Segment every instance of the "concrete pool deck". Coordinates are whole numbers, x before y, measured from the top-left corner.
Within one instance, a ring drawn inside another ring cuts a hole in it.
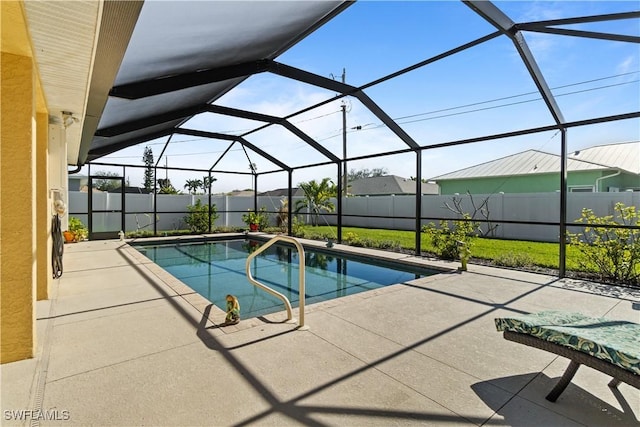
[[[305,323],[310,329],[302,332],[286,322],[284,312],[261,319],[248,319],[235,326],[218,327],[225,315],[125,243],[117,241],[96,241],[65,245],[64,273],[54,286],[51,299],[37,303],[38,352],[33,359],[1,365],[3,425],[230,426],[253,425],[369,426],[408,425],[500,425],[607,426],[640,424],[640,391],[623,383],[616,392],[607,387],[608,376],[584,366],[555,404],[543,399],[568,364],[568,360],[543,351],[504,340],[494,327],[494,317],[551,309],[583,312],[587,315],[640,322],[640,291],[511,270],[470,265],[467,273],[448,272],[306,307]],[[451,269],[459,265],[413,258],[415,262]],[[408,258],[403,254],[382,253],[393,258]]]

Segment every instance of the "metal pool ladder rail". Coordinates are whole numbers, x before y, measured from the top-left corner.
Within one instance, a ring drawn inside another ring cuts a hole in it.
[[[287,322],[296,322],[293,318],[291,304],[286,296],[272,289],[258,281],[252,276],[250,269],[251,260],[277,242],[282,241],[288,242],[294,244],[299,254],[299,324],[298,329],[303,330],[310,329],[304,323],[305,289],[305,256],[304,249],[298,240],[289,236],[275,236],[268,241],[254,252],[249,255],[246,261],[246,275],[250,283],[281,299],[284,303],[287,310]]]

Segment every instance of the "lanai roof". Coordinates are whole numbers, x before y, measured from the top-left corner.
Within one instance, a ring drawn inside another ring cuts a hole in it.
[[[289,170],[293,167],[337,163],[344,160],[335,148],[330,149],[290,122],[290,117],[336,100],[349,99],[366,109],[368,117],[380,123],[396,146],[385,153],[363,151],[361,158],[391,153],[405,153],[478,141],[640,117],[633,102],[608,116],[578,115],[566,119],[523,34],[541,33],[619,43],[639,43],[638,35],[591,30],[583,25],[638,19],[640,12],[625,6],[619,14],[570,16],[540,21],[516,21],[505,13],[501,4],[487,1],[464,0],[456,4],[486,25],[472,40],[453,41],[450,50],[433,54],[417,54],[417,61],[374,80],[354,86],[276,61],[279,56],[347,9],[353,2],[323,0],[286,2],[258,1],[210,1],[78,2],[70,9],[67,2],[48,1],[24,2],[47,103],[53,116],[64,110],[77,118],[80,124],[66,129],[69,165],[80,165],[130,146],[173,135],[216,139],[239,145],[271,163],[278,170]],[[544,120],[522,130],[517,126],[495,134],[480,132],[472,138],[453,140],[434,140],[409,131],[366,94],[369,89],[467,50],[495,42],[513,51],[515,62],[520,64],[523,78],[535,91],[545,112]],[[276,116],[226,107],[214,103],[249,77],[262,72],[308,84],[327,91],[327,99],[290,114]],[[317,155],[314,159],[298,156],[299,164],[288,164],[271,150],[254,144],[248,135],[269,127],[283,129]],[[195,116],[208,114],[251,121],[256,127],[242,132],[219,133],[185,126]],[[422,173],[417,165],[415,175]]]

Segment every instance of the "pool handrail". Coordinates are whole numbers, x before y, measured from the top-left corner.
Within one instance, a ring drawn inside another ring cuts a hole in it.
[[[299,329],[306,329],[304,322],[305,290],[305,257],[304,248],[298,240],[292,237],[283,235],[278,235],[269,240],[255,251],[249,255],[246,261],[246,273],[248,281],[252,284],[281,299],[284,303],[287,310],[287,322],[293,319],[291,306],[290,302],[286,296],[272,289],[255,279],[252,275],[250,270],[251,264],[251,260],[274,244],[279,241],[283,241],[291,243],[295,246],[298,252],[299,256]]]

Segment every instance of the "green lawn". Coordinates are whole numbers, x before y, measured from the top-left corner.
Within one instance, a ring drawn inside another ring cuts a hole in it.
[[[479,238],[473,238],[472,258],[498,261],[504,265],[508,265],[519,260],[528,265],[557,269],[559,265],[559,245],[555,243]],[[347,227],[343,227],[343,240],[349,243],[355,237],[361,242],[373,243],[378,242],[395,242],[403,249],[411,251],[415,250],[415,235],[413,231],[408,231]],[[311,238],[336,237],[336,228],[331,226],[311,226],[305,225],[303,228],[305,237]],[[575,249],[567,245],[567,270],[578,270],[577,259],[579,255]],[[422,252],[435,253],[434,248],[427,234],[421,233],[421,246]]]

